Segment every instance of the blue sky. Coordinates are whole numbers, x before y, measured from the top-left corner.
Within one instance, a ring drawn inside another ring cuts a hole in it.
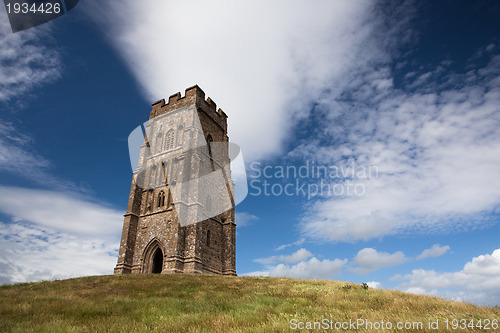
[[[358,283],[367,282],[373,287],[401,290],[490,305],[500,304],[500,209],[500,74],[499,5],[494,1],[475,2],[323,1],[179,2],[83,1],[65,16],[41,26],[12,35],[4,8],[0,10],[0,209],[0,284],[113,273],[131,177],[127,140],[130,131],[148,119],[151,103],[197,83],[228,114],[230,140],[241,146],[248,173],[249,195],[237,208],[237,274],[345,280]],[[378,170],[369,176],[285,177],[275,174],[281,168],[296,168],[317,165],[332,170]],[[319,194],[296,192],[297,183],[313,190],[320,183],[339,189],[358,188],[358,193],[335,192]],[[275,190],[275,195],[263,195],[264,180]],[[293,195],[276,194],[287,186]]]

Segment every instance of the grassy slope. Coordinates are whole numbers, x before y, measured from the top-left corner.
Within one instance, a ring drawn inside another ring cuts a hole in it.
[[[499,319],[500,312],[498,308],[478,307],[464,303],[447,301],[433,297],[419,296],[393,291],[365,289],[353,284],[351,289],[345,288],[346,283],[337,281],[297,280],[278,278],[228,277],[200,275],[129,275],[89,277],[49,282],[22,284],[0,287],[0,332],[17,331],[56,332],[80,332],[84,331],[107,332],[151,331],[164,332],[208,332],[212,331],[263,332],[273,332],[290,331],[290,319],[295,318],[301,321],[319,321],[326,318],[336,321],[345,321],[363,318],[372,322],[391,321],[395,325],[397,321],[424,322],[424,330],[413,330],[417,332],[431,331],[425,328],[429,320],[462,319]],[[447,331],[442,323],[438,332]],[[360,328],[357,332],[368,331]]]

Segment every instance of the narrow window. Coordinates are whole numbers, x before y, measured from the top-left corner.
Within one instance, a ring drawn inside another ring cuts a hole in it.
[[[170,150],[174,148],[174,132],[173,130],[169,130],[166,135],[165,140],[165,150]]]
[[[165,162],[162,162],[162,180],[163,184],[161,185],[165,184],[168,184],[167,179],[166,169]]]
[[[209,134],[207,137],[207,142],[208,150],[210,158],[212,158],[212,152],[211,147],[212,149],[211,145],[213,141],[213,139],[211,135]]]
[[[158,207],[163,207],[165,203],[165,195],[163,191],[160,191],[158,195]]]
[[[211,135],[209,134],[207,137],[207,143],[209,156],[212,169],[212,171],[216,171],[214,169],[214,163],[212,153],[212,145],[213,139]]]

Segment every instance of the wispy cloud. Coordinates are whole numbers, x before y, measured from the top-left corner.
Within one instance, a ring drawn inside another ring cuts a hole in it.
[[[383,268],[399,265],[407,262],[424,259],[430,257],[436,257],[444,254],[451,248],[448,246],[440,246],[436,244],[429,249],[423,250],[420,255],[415,258],[408,257],[401,250],[393,253],[378,251],[372,248],[365,248],[357,252],[352,260],[336,258],[332,260],[328,259],[318,260],[311,252],[304,248],[302,248],[288,255],[275,255],[268,257],[255,259],[254,261],[265,266],[265,270],[247,273],[243,275],[258,276],[282,276],[304,278],[323,278],[327,279],[339,274],[344,267],[349,271],[355,274],[364,275]],[[382,284],[378,283],[379,289]],[[330,273],[334,274],[329,276]]]
[[[123,219],[122,212],[116,210],[90,201],[74,192],[63,192],[25,188],[0,186],[0,211],[5,214],[12,216],[14,221],[28,221],[53,230],[87,236],[97,237],[101,239],[118,239]]]
[[[285,249],[291,246],[298,246],[302,245],[305,241],[305,238],[300,238],[300,239],[296,241],[291,243],[285,244],[279,246],[274,250],[279,251],[280,251]]]
[[[280,151],[284,139],[289,135],[294,124],[307,117],[312,105],[325,90],[336,90],[352,81],[352,73],[369,67],[387,56],[384,48],[392,44],[390,37],[397,33],[400,40],[412,34],[408,28],[401,33],[401,24],[412,14],[399,12],[407,5],[399,5],[388,9],[395,21],[387,22],[389,16],[383,16],[373,1],[330,1],[320,0],[311,2],[293,1],[214,1],[166,2],[125,0],[118,3],[111,1],[92,1],[85,4],[90,16],[98,21],[137,79],[149,100],[153,101],[197,83],[226,110],[230,118],[230,135],[232,140],[240,145],[247,161],[271,155]],[[376,83],[382,87],[392,82],[380,80]]]
[[[393,253],[382,252],[372,248],[365,248],[359,251],[354,258],[349,269],[353,273],[362,275],[387,267],[399,265],[410,261],[421,260],[431,257],[438,257],[443,255],[450,250],[450,246],[441,246],[435,243],[431,248],[423,250],[416,258],[409,257],[400,251]]]
[[[330,279],[341,274],[343,268],[347,261],[347,259],[342,260],[338,259],[331,260],[327,259],[320,260],[314,257],[306,261],[302,261],[294,265],[280,264],[270,270],[268,276],[273,277],[286,277],[304,279]]]
[[[40,27],[35,30],[29,30],[14,34],[10,28],[4,6],[0,6],[0,16],[3,18],[0,21],[0,45],[2,45],[0,52],[0,102],[6,102],[21,95],[25,98],[33,93],[33,89],[41,84],[51,82],[61,76],[61,63],[59,53],[56,49],[47,45],[50,40],[49,31],[47,27]]]
[[[335,95],[325,97],[318,107],[319,131],[329,140],[319,137],[297,147],[290,155],[340,167],[353,164],[357,166],[377,166],[378,177],[352,180],[366,190],[361,196],[323,198],[312,202],[302,222],[303,235],[311,238],[335,241],[354,241],[409,231],[424,232],[439,230],[453,230],[488,225],[488,217],[500,201],[500,114],[500,56],[492,56],[487,66],[470,68],[466,73],[450,73],[439,83],[430,76],[425,89],[407,93],[389,86],[380,87],[372,80],[362,80],[347,101]],[[391,73],[380,71],[372,74],[391,81]],[[338,139],[336,145],[326,145],[333,137]],[[429,86],[433,86],[432,92],[427,92]]]
[[[429,249],[424,250],[416,259],[419,260],[424,259],[430,257],[436,257],[444,255],[444,254],[450,250],[450,246],[441,246],[437,244],[435,244]]]
[[[9,122],[6,122],[0,119],[0,172],[5,173],[15,174],[41,185],[49,186],[52,188],[71,190],[81,192],[75,185],[68,181],[61,179],[50,172],[51,162],[34,151],[33,147],[34,139],[30,136],[23,133]]]
[[[255,259],[254,261],[263,264],[269,264],[279,262],[291,263],[295,263],[306,260],[307,259],[313,256],[312,253],[305,249],[306,248],[302,248],[290,255],[271,256],[271,257]]]
[[[496,249],[492,254],[481,255],[473,258],[470,262],[466,263],[463,269],[457,272],[437,272],[433,270],[414,269],[411,274],[393,276],[392,280],[397,281],[403,280],[404,282],[398,286],[398,289],[409,292],[419,294],[425,294],[443,297],[454,300],[471,302],[476,304],[489,305],[498,305],[500,298],[500,249]]]
[[[238,227],[242,227],[250,225],[253,222],[251,221],[255,221],[259,219],[257,216],[244,212],[238,212],[235,214],[235,218]]]
[[[4,171],[18,173],[23,173],[27,175],[32,175],[34,171],[39,173],[43,172],[49,167],[50,163],[44,158],[29,150],[29,144],[33,141],[32,138],[24,134],[18,132],[16,128],[10,123],[3,121],[0,124],[0,171]]]
[[[332,279],[333,277],[341,274],[343,268],[348,261],[347,259],[324,259],[320,260],[313,256],[311,252],[304,248],[302,248],[289,255],[285,255],[273,256],[265,258],[255,259],[254,261],[265,265],[266,269],[261,271],[257,271],[241,274],[244,276],[260,276],[281,277],[285,277],[307,279]]]
[[[116,260],[123,217],[121,212],[101,202],[96,202],[83,194],[84,192],[71,183],[55,176],[49,171],[52,163],[32,150],[34,139],[15,128],[11,123],[3,122],[0,125],[0,171],[4,174],[16,174],[49,188],[49,190],[0,185],[0,212],[5,218],[10,217],[10,221],[0,221],[0,245],[2,249],[0,256],[0,283],[9,283],[73,277],[82,275],[111,274]]]
[[[0,246],[2,250],[0,254],[0,284],[45,280],[61,279],[79,276],[92,275],[112,274],[113,268],[116,263],[118,242],[106,240],[95,237],[87,238],[63,232],[59,232],[47,227],[24,222],[10,223],[0,222]]]

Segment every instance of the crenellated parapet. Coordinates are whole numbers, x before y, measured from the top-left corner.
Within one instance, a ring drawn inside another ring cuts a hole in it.
[[[152,110],[150,114],[150,119],[175,110],[192,105],[196,105],[198,111],[204,112],[209,116],[223,129],[227,128],[227,116],[221,108],[217,109],[216,103],[209,97],[205,99],[205,92],[197,85],[190,87],[185,90],[185,94],[183,97],[179,91],[168,98],[168,102],[164,99],[159,100],[152,104]]]

